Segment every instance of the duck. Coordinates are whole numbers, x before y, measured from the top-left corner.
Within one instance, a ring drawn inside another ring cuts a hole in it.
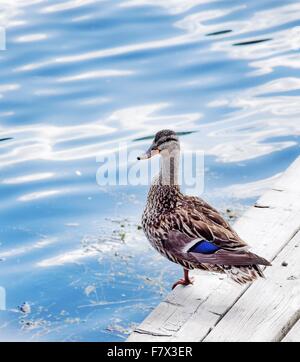
[[[184,276],[173,284],[172,289],[179,285],[187,286],[194,283],[194,279],[189,276],[190,270],[196,269],[225,274],[238,284],[245,284],[264,277],[262,267],[271,265],[270,261],[248,250],[249,246],[234,230],[215,208],[199,197],[186,195],[181,192],[179,182],[180,144],[178,136],[174,131],[167,129],[157,132],[148,150],[136,159],[141,160],[146,160],[156,155],[160,155],[160,172],[152,181],[148,194],[146,204],[142,216],[142,227],[145,234],[150,243],[158,252],[169,260],[182,266]]]

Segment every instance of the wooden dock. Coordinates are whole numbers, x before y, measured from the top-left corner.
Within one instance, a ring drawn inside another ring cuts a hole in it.
[[[252,250],[271,261],[273,265],[265,270],[266,279],[261,279],[247,286],[242,287],[225,278],[207,273],[196,272],[194,285],[185,287],[179,286],[166,297],[128,338],[130,342],[151,341],[159,342],[192,341],[300,341],[300,156],[285,172],[269,191],[235,223],[234,227],[241,237],[251,245]]]

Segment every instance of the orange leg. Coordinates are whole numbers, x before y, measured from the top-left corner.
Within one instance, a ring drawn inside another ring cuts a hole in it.
[[[185,285],[193,284],[193,278],[189,278],[189,270],[185,269],[184,270],[184,278],[179,279],[176,283],[173,284],[172,289],[173,289],[178,285],[182,285],[187,286]]]

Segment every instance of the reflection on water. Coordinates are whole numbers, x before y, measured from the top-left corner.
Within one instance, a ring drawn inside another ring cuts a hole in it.
[[[232,30],[228,30],[230,29],[226,30],[222,30],[206,34],[206,36],[214,36],[221,35],[232,32]]]
[[[251,40],[249,41],[234,43],[233,46],[240,46],[249,45],[256,44],[272,40],[271,38],[267,38],[265,39]]]
[[[173,280],[181,273],[180,268],[163,259],[149,246],[140,229],[139,220],[145,199],[147,187],[98,187],[95,178],[98,166],[96,156],[106,156],[116,151],[120,142],[127,142],[131,148],[145,148],[156,131],[162,128],[172,128],[181,134],[183,151],[204,150],[206,166],[205,197],[222,210],[234,210],[238,214],[264,192],[299,153],[300,123],[300,80],[299,76],[300,6],[299,1],[247,1],[242,4],[236,1],[180,0],[157,1],[153,0],[87,1],[5,0],[0,3],[0,27],[6,28],[7,50],[0,51],[0,181],[1,185],[0,258],[0,285],[6,288],[7,310],[0,313],[0,340],[123,340],[136,322],[140,322],[167,292]]]

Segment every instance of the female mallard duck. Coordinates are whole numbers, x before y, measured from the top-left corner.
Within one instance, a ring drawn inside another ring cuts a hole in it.
[[[259,265],[271,265],[266,259],[248,251],[248,246],[213,207],[200,198],[188,196],[181,193],[178,183],[178,177],[180,146],[176,133],[170,130],[162,130],[156,134],[154,141],[146,153],[137,159],[147,159],[159,153],[162,157],[159,176],[153,181],[149,191],[146,206],[142,218],[143,229],[148,239],[155,249],[170,260],[184,267],[184,278],[179,280],[174,284],[172,289],[180,284],[184,285],[193,284],[189,276],[189,269],[200,269],[215,272],[225,273],[239,284],[250,282],[263,275]]]

